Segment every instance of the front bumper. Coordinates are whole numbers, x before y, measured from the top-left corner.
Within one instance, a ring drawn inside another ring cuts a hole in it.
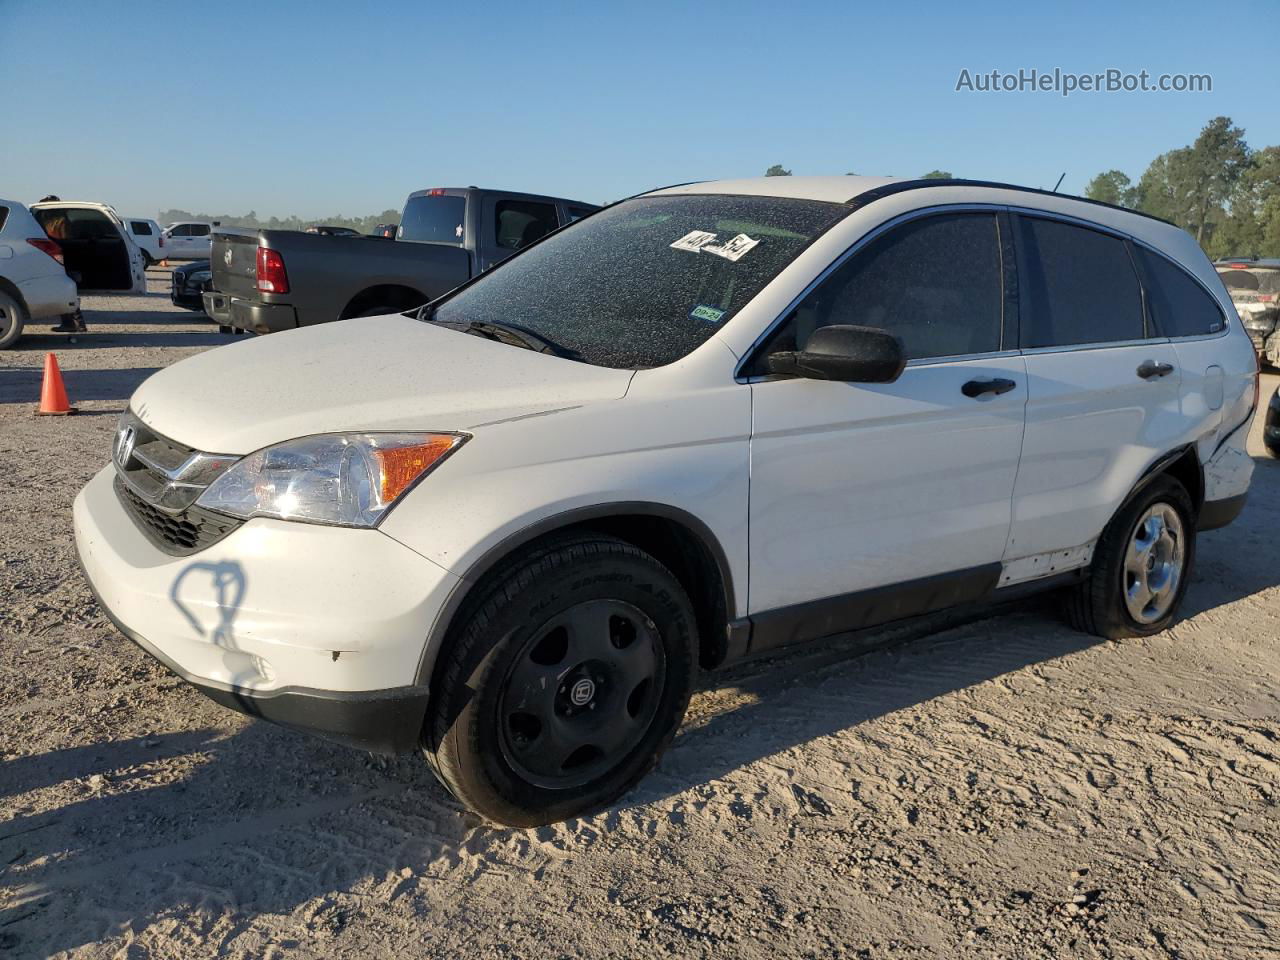
[[[380,752],[401,752],[416,744],[426,707],[426,689],[418,675],[424,647],[440,610],[458,578],[376,530],[354,530],[255,518],[199,554],[178,558],[162,552],[135,525],[113,490],[114,468],[106,467],[81,491],[74,505],[75,536],[82,567],[103,608],[123,633],[213,700],[238,711]]]
[[[296,310],[288,304],[272,304],[231,297],[216,291],[206,291],[203,295],[203,309],[217,324],[264,334],[298,327]]]

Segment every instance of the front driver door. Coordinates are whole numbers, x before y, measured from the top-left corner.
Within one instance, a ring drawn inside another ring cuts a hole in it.
[[[749,605],[753,622],[752,650],[883,622],[979,597],[996,584],[1011,520],[1011,500],[1019,461],[1027,397],[1025,364],[1017,351],[1016,310],[1005,286],[1013,267],[1005,215],[990,209],[919,214],[874,234],[803,298],[744,372],[764,378],[753,381],[753,426],[751,448]],[[896,383],[849,383],[765,376],[768,352],[802,348],[814,328],[829,324],[855,324],[885,329],[902,339],[909,364]]]

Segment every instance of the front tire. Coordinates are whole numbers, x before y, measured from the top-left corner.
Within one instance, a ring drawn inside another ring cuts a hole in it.
[[[490,820],[516,827],[540,826],[597,808],[617,798],[649,771],[673,738],[686,709],[694,682],[697,635],[691,603],[677,579],[651,555],[612,537],[588,534],[549,541],[502,566],[486,583],[477,601],[465,609],[437,664],[423,747],[436,774],[459,800]]]
[[[1066,604],[1067,620],[1078,630],[1109,639],[1150,636],[1167,629],[1173,623],[1187,587],[1194,560],[1196,541],[1194,509],[1189,495],[1181,483],[1166,475],[1153,480],[1119,510],[1098,541],[1088,578],[1072,589]]]

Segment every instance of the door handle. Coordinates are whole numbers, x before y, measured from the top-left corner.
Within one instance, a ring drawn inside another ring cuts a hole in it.
[[[1136,373],[1140,378],[1148,380],[1163,377],[1173,372],[1174,366],[1169,363],[1146,360],[1136,368]]]
[[[1006,393],[1014,389],[1017,383],[1013,380],[1001,378],[993,379],[977,379],[966,382],[962,387],[962,392],[966,397],[975,398],[990,394],[998,395]]]

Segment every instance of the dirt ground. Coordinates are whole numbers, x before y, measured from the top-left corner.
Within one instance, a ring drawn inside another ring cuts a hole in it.
[[[232,339],[167,302],[164,274],[155,270],[147,297],[86,299],[91,334],[78,340],[38,330],[0,358],[0,957],[642,957],[1280,957],[1280,464],[1260,455],[1247,510],[1234,526],[1204,536],[1182,623],[1150,640],[1108,644],[1067,630],[1046,601],[875,634],[884,647],[854,656],[864,641],[847,640],[718,676],[694,701],[688,722],[656,772],[610,810],[532,832],[489,828],[460,810],[415,757],[387,761],[237,716],[203,699],[114,632],[83,584],[74,559],[69,510],[76,491],[107,459],[112,427],[135,385],[157,368]],[[57,349],[78,417],[33,418],[44,351]]]

